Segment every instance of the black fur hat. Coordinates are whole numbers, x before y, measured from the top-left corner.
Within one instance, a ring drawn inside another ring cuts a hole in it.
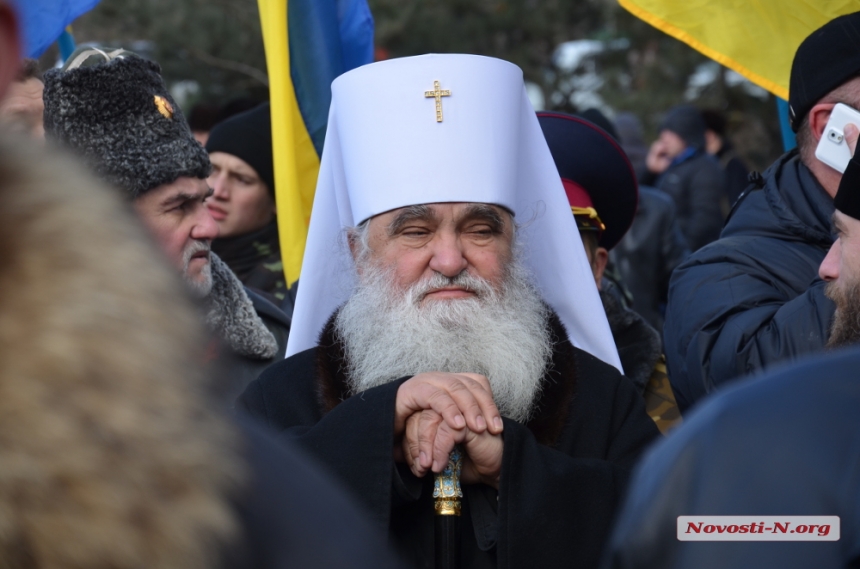
[[[162,184],[170,183],[183,176],[202,178],[208,177],[211,167],[207,153],[194,138],[181,111],[170,95],[160,74],[160,66],[131,53],[120,50],[109,53],[83,48],[81,52],[70,57],[66,69],[45,72],[44,121],[46,136],[55,139],[83,155],[98,175],[130,193],[133,199]]]

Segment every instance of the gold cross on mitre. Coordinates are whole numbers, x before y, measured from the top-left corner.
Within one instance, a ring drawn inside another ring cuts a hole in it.
[[[440,90],[440,83],[437,79],[434,83],[434,90],[430,91],[425,91],[425,98],[435,98],[436,122],[442,122],[443,118],[442,111],[442,102],[441,97],[447,96],[451,96],[450,90]]]

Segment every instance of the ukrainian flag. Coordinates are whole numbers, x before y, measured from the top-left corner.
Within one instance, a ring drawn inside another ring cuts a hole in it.
[[[331,98],[330,83],[343,72],[373,61],[373,20],[365,0],[258,0],[267,60],[271,108],[277,212],[283,266],[288,284],[292,285],[299,277],[316,184]]]
[[[642,20],[689,45],[710,58],[739,73],[777,96],[787,100],[791,65],[795,53],[801,42],[813,31],[838,16],[860,10],[860,2],[854,0],[619,0],[620,5]]]

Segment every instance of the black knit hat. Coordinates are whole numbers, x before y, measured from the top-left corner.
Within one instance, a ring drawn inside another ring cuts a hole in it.
[[[798,48],[792,64],[789,91],[790,116],[792,130],[796,132],[804,118],[812,107],[827,94],[851,79],[860,75],[860,12],[855,12],[834,19],[809,35]]]
[[[660,130],[668,130],[676,134],[686,142],[688,146],[698,149],[704,148],[705,144],[705,138],[706,124],[699,110],[695,107],[691,105],[679,105],[669,110],[660,126]]]
[[[194,138],[181,111],[168,92],[160,74],[160,67],[129,52],[117,51],[109,53],[83,48],[68,58],[76,63],[66,69],[45,72],[44,105],[44,123],[46,136],[57,140],[83,155],[98,175],[128,192],[135,198],[152,189],[185,176],[207,178],[211,168],[207,153]]]
[[[272,196],[275,192],[272,147],[271,118],[269,103],[264,103],[254,108],[232,117],[216,125],[210,132],[206,147],[207,152],[223,152],[237,157],[251,166],[265,183]]]

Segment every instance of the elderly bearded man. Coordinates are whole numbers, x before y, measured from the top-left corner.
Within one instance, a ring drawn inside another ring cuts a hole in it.
[[[316,455],[355,493],[406,558],[419,568],[434,566],[432,475],[443,467],[455,442],[464,448],[461,560],[462,567],[586,567],[596,565],[631,466],[657,432],[633,386],[618,372],[618,358],[564,191],[516,66],[490,58],[462,55],[432,55],[376,63],[344,74],[333,83],[333,100],[286,361],[269,368],[240,398],[240,405]]]

